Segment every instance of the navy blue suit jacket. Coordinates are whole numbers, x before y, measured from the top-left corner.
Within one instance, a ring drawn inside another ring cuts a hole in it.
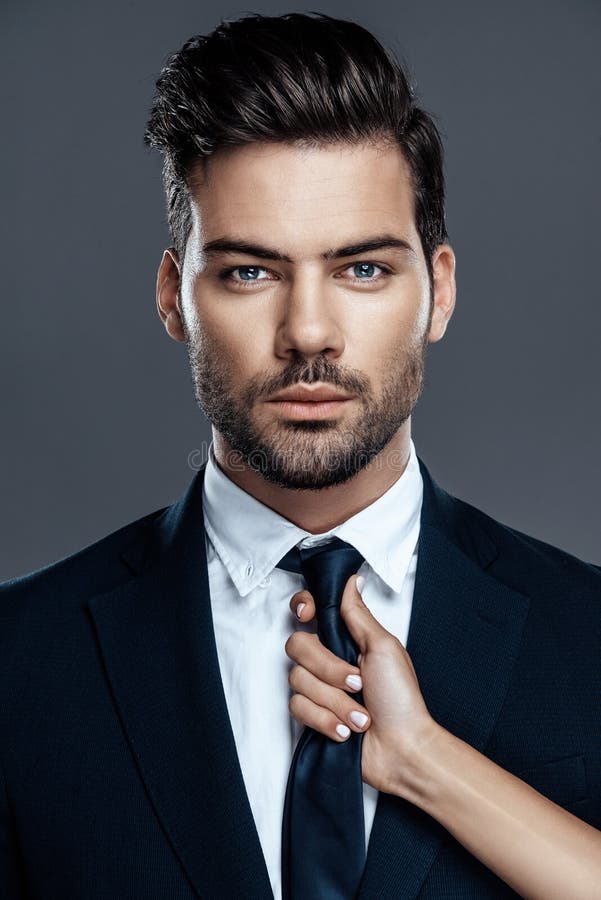
[[[202,513],[203,466],[179,501],[129,524],[63,560],[0,585],[0,897],[42,900],[191,900],[198,897],[269,900],[273,895],[239,765],[220,676],[211,616]],[[416,582],[407,645],[429,711],[440,724],[580,818],[601,829],[601,569],[506,526],[440,488],[420,459],[424,491]],[[433,900],[518,896],[429,815],[400,798],[380,792],[359,899]]]

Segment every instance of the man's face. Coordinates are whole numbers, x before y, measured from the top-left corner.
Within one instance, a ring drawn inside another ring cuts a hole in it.
[[[427,342],[441,337],[451,312],[447,295],[436,305],[415,224],[408,168],[397,147],[337,144],[308,150],[289,144],[257,144],[217,151],[205,170],[197,169],[192,190],[192,226],[182,267],[178,307],[183,335],[171,323],[170,335],[186,342],[197,401],[227,449],[270,482],[289,489],[320,489],[347,481],[384,450],[412,412],[423,386]],[[353,395],[325,417],[301,418],[268,399],[288,386],[318,382]],[[449,275],[449,258],[435,267],[435,285]],[[399,243],[365,250],[356,246],[384,239]],[[226,249],[235,241],[247,249]]]

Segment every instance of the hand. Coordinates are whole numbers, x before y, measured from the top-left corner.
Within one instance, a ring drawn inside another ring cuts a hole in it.
[[[339,742],[348,739],[350,731],[344,736],[335,731],[337,726],[345,725],[352,731],[364,733],[362,748],[362,779],[378,790],[395,794],[402,793],[402,770],[416,752],[432,738],[438,726],[427,710],[410,657],[400,641],[380,625],[364,603],[356,585],[357,576],[353,575],[346,583],[341,602],[341,614],[350,633],[359,648],[358,665],[354,666],[338,657],[322,644],[317,634],[299,631],[292,634],[285,644],[286,653],[296,664],[289,673],[289,683],[296,692],[291,698],[289,706],[291,714],[302,723]],[[315,603],[309,590],[302,590],[291,597],[290,608],[304,624],[315,616]],[[365,706],[354,701],[349,693],[362,688]],[[351,717],[353,710],[368,717],[364,725],[356,724]],[[362,682],[353,687],[345,682],[348,675],[359,676]],[[297,607],[303,603],[305,607],[297,614]]]

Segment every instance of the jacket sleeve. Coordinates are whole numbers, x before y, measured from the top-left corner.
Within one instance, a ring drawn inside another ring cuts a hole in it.
[[[14,824],[7,792],[3,770],[0,765],[0,896],[5,900],[25,900],[26,896],[23,885],[21,873],[20,858]]]

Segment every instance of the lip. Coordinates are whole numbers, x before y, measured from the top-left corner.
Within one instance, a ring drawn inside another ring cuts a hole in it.
[[[353,396],[326,385],[309,386],[307,385],[297,385],[286,389],[274,395],[268,402],[282,402],[295,405],[307,403],[315,405],[320,404],[337,403],[351,399]]]
[[[338,414],[344,406],[350,403],[352,398],[321,402],[302,401],[298,402],[290,401],[270,401],[273,406],[286,417],[301,420],[312,420],[326,418],[330,418]]]

